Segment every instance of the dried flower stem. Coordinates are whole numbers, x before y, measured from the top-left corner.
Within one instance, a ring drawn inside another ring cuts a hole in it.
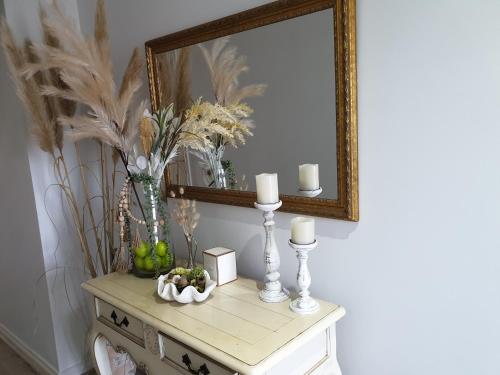
[[[172,213],[173,218],[175,219],[178,225],[182,228],[188,247],[188,257],[190,265],[188,267],[193,266],[196,255],[196,249],[193,253],[193,245],[197,246],[194,237],[194,233],[199,221],[200,215],[197,211],[195,200],[182,199],[183,191],[181,187],[180,192],[181,198],[178,202]],[[171,197],[175,197],[175,193],[171,192]]]

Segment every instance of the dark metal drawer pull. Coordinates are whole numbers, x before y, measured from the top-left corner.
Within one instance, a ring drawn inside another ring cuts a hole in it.
[[[113,319],[114,324],[120,328],[123,324],[126,328],[127,326],[128,328],[129,322],[126,316],[125,316],[119,324],[117,321],[118,317],[114,309],[111,314],[111,318]]]
[[[182,360],[185,365],[190,373],[196,375],[209,375],[210,373],[206,364],[202,364],[198,370],[197,371],[191,368],[192,361],[190,359],[188,354],[187,353],[182,356]]]

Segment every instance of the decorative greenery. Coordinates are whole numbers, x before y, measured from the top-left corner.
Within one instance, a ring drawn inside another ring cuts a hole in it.
[[[192,279],[197,279],[205,276],[204,274],[204,270],[201,266],[197,266],[193,268],[189,274],[189,279],[194,280]]]
[[[169,272],[173,275],[176,275],[185,276],[189,275],[190,271],[191,270],[182,267],[178,267]]]
[[[175,284],[180,294],[186,287],[191,286],[195,287],[198,292],[203,293],[205,289],[206,284],[206,280],[205,273],[203,267],[197,266],[192,269],[188,269],[180,267],[174,269],[169,273],[168,277],[167,282]]]

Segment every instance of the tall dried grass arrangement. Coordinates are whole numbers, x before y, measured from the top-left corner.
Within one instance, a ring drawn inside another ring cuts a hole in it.
[[[98,0],[96,12],[94,38],[85,38],[69,18],[63,14],[56,0],[48,12],[41,7],[39,15],[42,28],[43,40],[42,44],[34,45],[28,40],[23,47],[18,47],[6,20],[2,19],[0,30],[0,39],[18,95],[32,119],[32,131],[41,149],[52,156],[54,163],[54,174],[65,199],[79,239],[86,267],[91,277],[113,271],[111,264],[116,251],[114,243],[115,225],[115,190],[118,159],[127,164],[125,153],[133,143],[144,108],[144,104],[133,106],[133,97],[141,85],[142,62],[137,49],[133,53],[118,91],[113,78],[109,41],[103,0]],[[90,168],[81,161],[78,139],[94,138],[100,150],[99,164],[101,193],[92,197],[86,175]],[[77,168],[68,168],[63,153],[63,125],[75,141]],[[73,170],[79,170],[82,190],[85,194],[85,204],[81,208],[75,194],[75,180],[70,176]],[[102,200],[103,219],[97,222],[92,202],[96,197]],[[75,115],[76,104],[81,104],[88,112],[84,115]],[[88,239],[89,231],[94,235],[95,249]],[[112,159],[112,170],[108,171],[108,162]],[[92,228],[84,223],[87,216]],[[112,150],[105,144],[113,146]]]
[[[145,108],[145,101],[134,107],[133,99],[142,84],[141,71],[143,64],[138,50],[134,50],[122,80],[119,91],[117,92],[112,69],[111,56],[104,4],[104,0],[98,0],[96,10],[94,38],[86,38],[70,19],[61,10],[56,0],[51,8],[51,16],[41,19],[47,34],[60,41],[59,47],[43,43],[35,48],[43,62],[36,64],[28,64],[23,72],[28,78],[37,72],[49,69],[57,69],[60,79],[67,88],[63,88],[53,85],[44,85],[42,94],[78,103],[88,111],[82,115],[69,116],[63,115],[58,117],[58,122],[71,128],[70,136],[75,141],[91,138],[117,149],[125,167],[128,163],[127,154],[134,145],[138,132],[138,126]],[[138,196],[135,185],[133,185],[134,193]],[[138,198],[143,217],[144,212]]]

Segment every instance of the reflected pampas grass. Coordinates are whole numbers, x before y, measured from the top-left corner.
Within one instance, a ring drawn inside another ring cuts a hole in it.
[[[161,54],[157,56],[159,73],[158,78],[158,83],[161,107],[166,107],[173,103],[176,110],[176,116],[180,116],[191,104],[191,86],[190,65],[191,47],[189,46],[165,53]]]
[[[247,98],[259,96],[263,95],[267,86],[266,84],[254,84],[240,87],[239,82],[239,76],[243,73],[248,71],[249,67],[246,62],[246,57],[238,54],[236,47],[228,45],[230,37],[223,37],[214,41],[210,50],[201,44],[198,45],[202,52],[210,72],[213,92],[217,102],[224,106],[237,105]]]

